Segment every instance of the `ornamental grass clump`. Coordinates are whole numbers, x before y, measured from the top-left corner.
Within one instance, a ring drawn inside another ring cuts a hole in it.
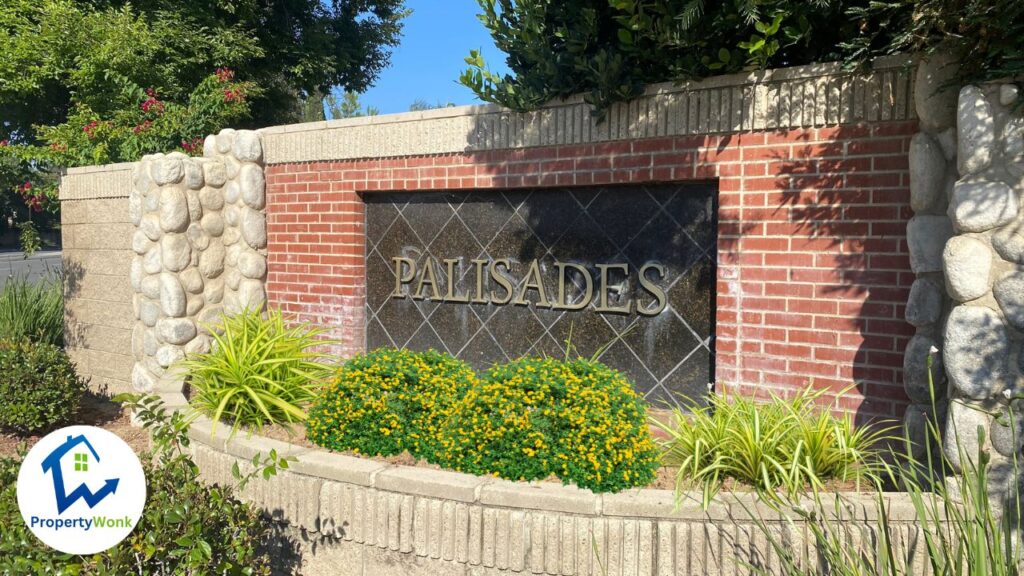
[[[492,367],[481,381],[458,403],[442,434],[443,450],[441,464],[467,473],[493,475],[514,480],[538,480],[554,475],[561,479],[598,492],[611,492],[651,483],[658,465],[658,453],[647,424],[645,404],[622,374],[598,362],[582,359],[567,361],[552,359],[522,358],[509,363]]]
[[[880,462],[878,455],[890,429],[867,425],[855,427],[849,415],[837,416],[817,402],[824,392],[807,390],[787,400],[773,395],[768,402],[762,403],[746,397],[710,395],[707,406],[687,402],[684,410],[676,409],[669,420],[654,422],[669,438],[664,444],[663,460],[666,465],[679,467],[676,482],[677,498],[693,487],[702,491],[703,505],[707,505],[726,480],[735,480],[769,496],[784,494],[794,496],[806,490],[823,489],[828,481],[856,482],[877,480]]]
[[[317,337],[323,332],[303,324],[289,325],[277,309],[265,313],[249,310],[232,317],[224,317],[219,325],[210,327],[214,342],[210,352],[192,355],[182,361],[191,390],[190,405],[214,420],[231,423],[233,432],[239,427],[257,427],[276,424],[285,426],[305,420],[307,407],[315,398],[330,373],[330,367],[322,362],[326,355],[316,350],[328,342]]]
[[[414,456],[432,461],[437,459],[441,429],[456,402],[475,386],[477,378],[475,373],[466,363],[446,354],[432,350],[423,352],[382,348],[355,357],[347,361],[324,390],[316,404],[311,408],[306,426],[307,438],[315,444],[336,450],[352,450],[362,454],[389,456],[407,451]]]
[[[0,338],[17,340],[26,338],[32,341],[60,346],[64,345],[64,315],[63,282],[60,274],[52,273],[36,281],[30,281],[27,276],[13,276],[7,279],[0,291]]]

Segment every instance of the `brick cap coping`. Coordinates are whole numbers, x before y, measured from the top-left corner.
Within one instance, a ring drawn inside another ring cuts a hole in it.
[[[375,489],[379,491],[438,499],[497,508],[527,509],[532,511],[614,518],[689,520],[693,521],[749,519],[751,515],[765,521],[791,521],[752,493],[719,493],[706,511],[700,507],[700,492],[689,492],[676,507],[674,491],[659,489],[631,489],[616,493],[596,494],[589,490],[548,482],[517,482],[450,471],[392,464],[305,447],[252,434],[237,433],[230,438],[229,427],[221,424],[214,429],[212,420],[200,416],[190,425],[189,438],[213,450],[244,461],[258,453],[267,454],[274,449],[279,456],[296,457],[286,472],[316,479]],[[841,492],[819,494],[820,500],[835,520],[869,522],[878,519],[877,496],[865,493]],[[889,521],[915,521],[916,513],[912,501],[905,493],[885,493],[883,497]],[[311,495],[287,493],[280,496],[301,499]],[[810,510],[813,503],[809,498],[801,502],[802,508]]]
[[[134,162],[67,168],[62,175],[60,180],[58,197],[60,201],[69,201],[111,198],[126,198],[130,195],[133,184],[132,179],[132,172],[138,163]]]

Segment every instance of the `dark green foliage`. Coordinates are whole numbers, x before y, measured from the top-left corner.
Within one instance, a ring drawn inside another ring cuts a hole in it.
[[[154,454],[141,456],[147,481],[147,502],[138,525],[126,539],[112,549],[92,556],[76,556],[61,554],[39,542],[25,526],[16,502],[16,481],[20,461],[8,458],[0,459],[0,574],[168,575],[189,574],[225,574],[270,575],[270,557],[265,547],[270,533],[270,522],[256,509],[234,498],[232,488],[205,484],[198,478],[198,469],[183,450],[187,445],[186,422],[179,413],[170,418],[157,403],[144,399],[132,405],[154,435]]]
[[[483,99],[521,110],[535,108],[554,98],[582,92],[601,111],[613,102],[636,97],[646,83],[696,78],[746,69],[794,65],[840,58],[836,40],[857,36],[857,23],[845,16],[844,6],[868,3],[864,0],[843,3],[833,0],[730,0],[722,2],[699,0],[478,0],[483,10],[481,19],[506,57],[513,74],[500,78],[488,73],[482,59],[475,51],[467,60],[471,67],[460,79]]]
[[[716,2],[703,0],[478,0],[484,12],[480,17],[506,58],[512,74],[500,77],[489,72],[476,50],[466,60],[470,67],[460,79],[483,99],[519,110],[534,109],[552,99],[582,92],[601,114],[613,102],[637,97],[647,83],[692,79],[743,70],[842,60],[855,64],[881,54],[917,51],[954,50],[965,59],[962,81],[969,82],[1024,74],[1024,2],[1015,0],[731,0]]]
[[[887,0],[870,2],[866,7],[857,6],[849,10],[851,18],[859,21],[862,34],[845,45],[852,57],[868,57],[881,53],[952,51],[961,59],[961,82],[968,83],[997,79],[1019,77],[1024,73],[1024,2],[1018,0]]]
[[[0,428],[23,433],[42,432],[61,424],[67,423],[77,410],[81,396],[86,390],[86,382],[79,379],[72,364],[63,350],[51,344],[32,342],[28,340],[0,340]]]
[[[63,287],[61,275],[52,274],[44,278],[34,282],[23,276],[8,278],[0,293],[0,339],[26,339],[61,346],[64,342],[64,331]]]
[[[522,358],[506,364],[494,366],[485,376],[456,406],[442,432],[443,450],[439,464],[469,473],[493,475],[515,480],[538,480],[554,475],[564,481],[599,492],[612,492],[649,484],[660,461],[647,424],[646,407],[629,382],[618,372],[595,361],[580,359],[569,361],[550,359]]]
[[[467,364],[448,355],[436,351],[418,352],[390,349],[378,349],[348,360],[310,411],[307,423],[307,437],[316,444],[337,450],[351,450],[368,455],[392,455],[407,451],[418,457],[434,461],[439,450],[441,429],[454,406],[476,382],[476,375]]]

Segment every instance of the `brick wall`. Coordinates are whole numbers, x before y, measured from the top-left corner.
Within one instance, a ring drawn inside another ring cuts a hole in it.
[[[906,404],[901,375],[903,349],[913,330],[902,318],[911,281],[905,236],[909,216],[907,158],[910,137],[917,129],[917,120],[901,119],[782,130],[753,130],[732,134],[638,138],[589,144],[573,144],[340,161],[282,162],[267,166],[269,254],[268,296],[271,304],[331,330],[343,355],[361,351],[364,340],[364,221],[361,194],[377,191],[508,188],[704,180],[716,182],[720,193],[716,348],[718,388],[746,394],[790,393],[809,384],[840,398],[840,406],[864,417],[901,417]]]

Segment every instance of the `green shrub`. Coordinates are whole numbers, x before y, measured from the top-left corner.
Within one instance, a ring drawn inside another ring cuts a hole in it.
[[[271,559],[266,548],[272,523],[263,517],[259,510],[235,499],[232,488],[205,484],[200,480],[196,466],[183,450],[188,443],[184,431],[187,424],[178,414],[169,420],[164,412],[154,420],[144,420],[153,433],[156,447],[151,457],[141,457],[147,482],[147,502],[138,525],[126,539],[110,550],[91,556],[78,556],[62,554],[46,546],[34,537],[24,523],[17,504],[16,483],[20,462],[16,459],[0,458],[0,553],[0,574],[96,574],[125,575],[234,574],[266,575],[271,573]],[[145,415],[153,416],[150,403],[133,405]]]
[[[75,368],[63,350],[51,344],[32,342],[28,340],[0,340],[0,428],[22,433],[41,432],[67,422],[77,411],[82,394],[87,390],[86,382],[76,376]]]
[[[247,311],[232,317],[226,317],[213,331],[214,343],[210,352],[187,357],[182,363],[188,374],[191,391],[190,404],[216,421],[230,422],[235,430],[238,426],[256,427],[268,424],[289,424],[305,420],[305,408],[315,399],[321,384],[329,373],[329,368],[319,361],[325,356],[315,348],[328,342],[316,338],[322,332],[303,324],[288,326],[280,311],[274,310],[263,315],[257,311]]]
[[[316,444],[336,450],[351,450],[370,455],[392,455],[407,451],[420,458],[435,460],[440,443],[439,434],[453,406],[476,382],[476,375],[467,364],[446,354],[435,351],[419,352],[390,349],[379,349],[355,357],[347,361],[310,411],[307,427],[307,437]]]
[[[507,364],[494,366],[478,384],[458,403],[442,434],[444,449],[439,462],[454,469],[476,474],[490,474],[514,480],[537,480],[553,475],[584,488],[605,492],[646,485],[653,479],[658,463],[658,455],[647,425],[645,405],[620,373],[595,361],[522,358]]]
[[[761,403],[749,398],[711,395],[707,407],[690,402],[685,411],[676,409],[668,421],[655,424],[668,435],[663,460],[666,465],[679,467],[676,488],[679,495],[692,486],[701,487],[705,506],[727,478],[737,480],[767,494],[774,495],[779,489],[793,496],[808,488],[819,489],[829,480],[856,481],[877,478],[877,452],[888,431],[868,425],[855,428],[850,415],[836,416],[816,404],[823,392],[804,391],[788,401],[772,395],[771,402]]]
[[[8,278],[0,294],[0,339],[19,339],[26,338],[39,342],[62,346],[64,342],[64,330],[63,288],[61,276],[57,274],[52,274],[35,282],[30,282],[26,276],[16,276]]]

